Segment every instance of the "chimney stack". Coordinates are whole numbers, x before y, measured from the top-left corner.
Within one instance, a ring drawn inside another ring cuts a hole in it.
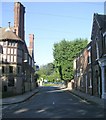
[[[25,7],[19,2],[15,2],[14,5],[14,30],[16,31],[16,35],[19,36],[22,40],[26,39],[23,37],[25,36],[24,25],[24,21]]]
[[[34,34],[29,34],[29,51],[30,55],[34,58]]]

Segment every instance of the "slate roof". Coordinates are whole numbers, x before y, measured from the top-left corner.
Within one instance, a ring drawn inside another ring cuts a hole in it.
[[[94,13],[93,20],[92,30],[91,35],[91,39],[94,39],[95,35],[95,31],[97,28],[98,27],[101,31],[102,33],[106,32],[106,15],[98,14],[99,13]],[[96,22],[98,26],[95,25]]]
[[[12,28],[8,28],[10,27],[6,28],[0,28],[0,41],[3,40],[17,40],[23,42],[23,40],[16,35],[13,31]]]
[[[103,31],[106,31],[106,15],[96,14],[95,13],[95,18],[98,22],[100,27]]]

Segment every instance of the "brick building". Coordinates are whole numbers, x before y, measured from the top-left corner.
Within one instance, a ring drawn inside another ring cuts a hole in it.
[[[92,95],[105,99],[106,99],[106,15],[103,15],[94,13],[92,29],[91,36],[91,42],[86,46],[84,50],[81,51],[74,61],[74,75],[75,87],[76,89],[86,93]]]
[[[25,36],[24,25],[24,21],[25,7],[19,2],[15,2],[14,7],[14,31],[15,31],[17,36],[19,36],[22,40],[26,39],[24,38]]]
[[[86,46],[87,47],[83,49],[79,54],[74,61],[74,74],[75,88],[77,90],[79,90],[86,93],[91,94],[92,94],[92,76],[91,71],[92,73],[91,66],[91,42]]]
[[[14,5],[14,27],[11,27],[9,22],[9,26],[5,28],[0,28],[0,45],[3,49],[2,58],[2,64],[0,64],[0,68],[2,68],[2,74],[0,77],[2,81],[2,88],[3,92],[9,92],[13,93],[18,94],[34,89],[36,86],[34,75],[35,72],[34,67],[34,46],[32,46],[30,45],[30,50],[28,48],[24,39],[24,19],[25,7],[19,2],[15,2]],[[29,42],[34,44],[34,35],[32,34],[30,35],[29,36]],[[30,37],[31,35],[33,37]]]
[[[103,15],[95,13],[93,19],[92,31],[91,35],[92,45],[92,69],[93,79],[92,77],[93,81],[93,95],[104,98],[106,98],[106,15]]]

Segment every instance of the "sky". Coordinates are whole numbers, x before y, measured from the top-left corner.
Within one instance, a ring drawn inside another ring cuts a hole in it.
[[[36,64],[40,66],[40,65],[44,65],[48,63],[53,62],[53,47],[54,43],[57,43],[63,40],[63,39],[70,40],[70,41],[75,39],[78,38],[87,38],[90,42],[92,28],[93,18],[93,14],[96,13],[100,14],[104,14],[104,1],[90,2],[91,1],[83,2],[79,2],[81,1],[75,2],[61,2],[63,1],[57,2],[42,2],[42,0],[39,1],[41,2],[26,2],[18,0],[24,5],[25,9],[25,40],[28,46],[29,46],[29,34],[34,34],[35,37],[34,42],[34,52]],[[7,2],[2,2],[2,8],[0,14],[2,14],[2,21],[0,21],[0,26],[3,27],[8,27],[8,21],[12,22],[11,23],[11,26],[14,26],[14,2],[9,1],[7,0]]]

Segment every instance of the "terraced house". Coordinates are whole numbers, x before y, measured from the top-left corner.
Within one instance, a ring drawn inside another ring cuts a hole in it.
[[[93,42],[91,42],[86,46],[87,47],[83,49],[79,54],[74,61],[74,74],[75,88],[76,89],[78,90],[86,93],[92,95],[92,76],[91,72],[92,74],[91,65],[91,43]]]
[[[86,47],[83,51],[82,50],[74,61],[74,73],[75,73],[74,77],[75,83],[75,87],[76,89],[86,93],[92,95],[99,97],[103,99],[106,99],[106,15],[102,15],[100,14],[94,13],[92,29],[91,36],[91,41]]]
[[[24,18],[25,8],[20,2],[16,2],[15,4],[14,2],[14,27],[11,27],[9,22],[9,26],[5,28],[0,28],[0,47],[1,45],[3,49],[2,58],[2,64],[0,64],[0,66],[2,69],[1,79],[2,83],[2,88],[3,92],[7,92],[11,93],[20,94],[33,89],[36,87],[36,83],[34,77],[35,70],[34,69],[34,45],[33,47],[34,41],[34,35],[32,34],[29,35],[30,46],[28,48],[24,39]]]
[[[106,15],[103,15],[95,13],[94,15],[93,22],[92,32],[91,36],[92,44],[92,69],[93,79],[92,77],[93,81],[93,94],[96,96],[106,99]]]

